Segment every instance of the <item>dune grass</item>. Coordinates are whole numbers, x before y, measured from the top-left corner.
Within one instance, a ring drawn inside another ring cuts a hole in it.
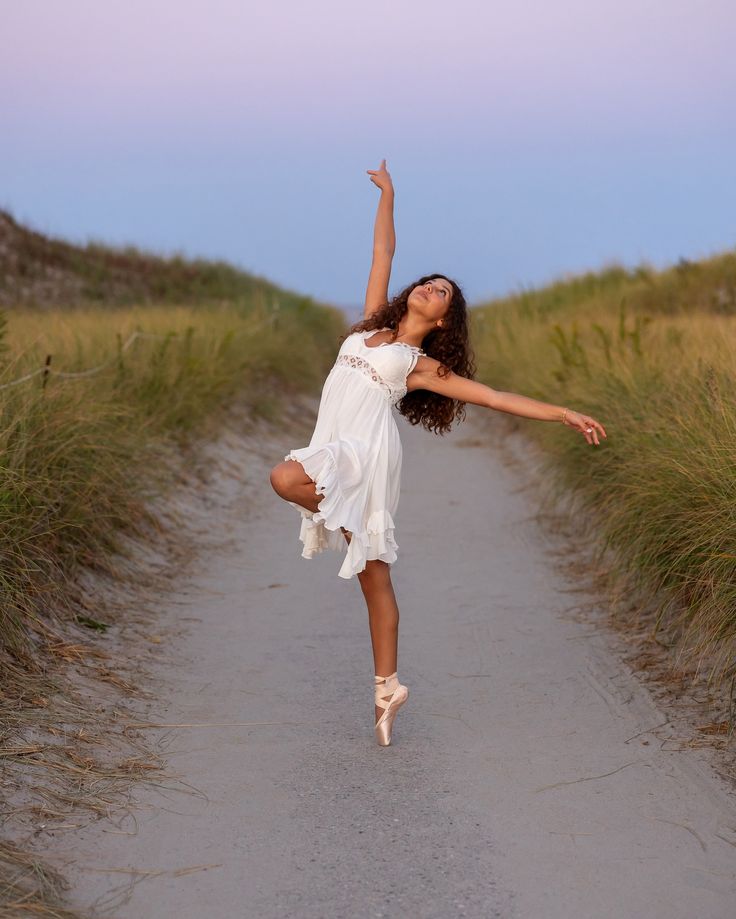
[[[498,389],[515,391],[591,414],[604,424],[609,438],[599,447],[592,447],[560,425],[528,424],[523,429],[543,447],[553,488],[573,493],[599,525],[603,549],[612,550],[619,575],[659,598],[656,626],[677,635],[680,658],[716,684],[736,675],[736,254],[726,253],[698,263],[683,262],[661,273],[644,266],[631,270],[615,266],[493,302],[473,312],[474,340],[478,353],[479,379]]]
[[[318,389],[328,369],[346,322],[341,313],[300,296],[255,284],[250,296],[242,272],[229,275],[239,289],[233,301],[217,301],[211,277],[199,303],[130,306],[101,304],[73,307],[13,308],[0,316],[0,661],[1,754],[5,787],[16,795],[5,803],[3,825],[26,838],[40,826],[73,824],[80,814],[95,817],[126,811],[130,785],[149,774],[161,777],[163,766],[154,750],[127,728],[126,699],[139,695],[136,679],[105,641],[106,629],[129,609],[79,585],[80,573],[103,574],[91,583],[118,582],[129,588],[131,576],[151,583],[151,572],[127,553],[131,535],[142,546],[161,527],[151,508],[172,486],[182,456],[195,457],[197,444],[234,418],[278,420],[291,395]],[[5,840],[1,846],[0,915],[77,917],[83,915],[65,905],[68,882],[23,844]],[[37,374],[15,386],[8,384],[45,366],[50,354],[49,375]],[[102,691],[103,685],[114,687],[120,699]]]
[[[94,375],[69,378],[51,372],[44,387],[41,376],[0,391],[0,582],[3,598],[0,632],[5,647],[18,650],[26,646],[26,618],[59,605],[64,584],[79,565],[102,567],[117,549],[120,532],[133,532],[147,521],[146,496],[166,488],[167,472],[153,456],[162,438],[182,439],[217,423],[218,413],[233,398],[247,405],[254,415],[275,416],[288,393],[319,386],[345,323],[340,313],[305,303],[277,313],[231,306],[117,308],[114,312],[97,308],[7,313],[0,355],[0,386],[41,366],[51,353],[51,371],[73,372],[108,364]],[[129,342],[136,329],[141,336]]]
[[[285,290],[264,277],[252,274],[225,262],[198,258],[186,258],[179,254],[168,256],[131,246],[119,247],[93,241],[80,245],[39,232],[17,221],[9,211],[0,208],[0,304],[11,308],[30,307],[55,310],[59,307],[98,303],[109,309],[137,305],[233,304],[250,308],[257,304],[275,299],[293,302],[302,299],[297,292]]]

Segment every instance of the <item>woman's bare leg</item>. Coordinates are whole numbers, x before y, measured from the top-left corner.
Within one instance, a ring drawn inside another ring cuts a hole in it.
[[[286,460],[271,469],[270,479],[272,486],[279,496],[311,511],[316,513],[319,504],[325,496],[317,492],[313,481],[306,473],[302,464],[295,460]]]
[[[389,564],[379,560],[368,560],[364,570],[357,575],[367,604],[374,661],[374,674],[381,676],[388,676],[397,670],[399,611],[390,576]],[[324,496],[316,491],[314,483],[304,470],[303,465],[295,460],[285,460],[272,469],[270,478],[273,488],[282,497],[316,513]],[[344,537],[349,545],[352,534],[341,526]],[[375,710],[377,722],[384,710],[376,705]]]
[[[369,617],[369,624],[374,660],[374,674],[381,676],[387,676],[397,671],[399,611],[390,576],[389,564],[380,560],[368,560],[364,570],[357,575],[366,601]],[[380,706],[375,706],[375,717],[377,722],[384,710]],[[341,528],[349,545],[351,535]]]

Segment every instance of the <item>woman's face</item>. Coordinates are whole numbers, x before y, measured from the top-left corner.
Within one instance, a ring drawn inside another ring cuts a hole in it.
[[[444,317],[449,307],[453,292],[450,282],[443,278],[434,278],[421,285],[416,286],[411,292],[406,303],[428,320],[436,321]]]

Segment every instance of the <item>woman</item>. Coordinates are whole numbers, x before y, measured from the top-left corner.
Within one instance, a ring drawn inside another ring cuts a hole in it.
[[[309,446],[291,451],[270,473],[273,489],[301,513],[302,556],[310,558],[327,548],[348,551],[338,575],[346,579],[357,575],[367,604],[374,659],[375,735],[379,745],[389,746],[395,716],[408,697],[408,689],[397,677],[398,609],[389,570],[397,556],[393,525],[399,499],[402,450],[398,429],[391,410],[393,405],[411,422],[441,435],[450,430],[453,420],[465,417],[465,402],[533,419],[560,422],[583,435],[589,444],[599,445],[598,433],[607,436],[602,425],[590,416],[513,393],[497,391],[472,379],[474,366],[468,342],[467,307],[460,287],[442,274],[425,275],[388,301],[388,286],[395,245],[393,218],[394,189],[384,158],[379,169],[366,171],[381,190],[375,225],[373,258],[367,289],[363,321],[354,325],[340,347],[336,362],[324,384],[315,428]]]

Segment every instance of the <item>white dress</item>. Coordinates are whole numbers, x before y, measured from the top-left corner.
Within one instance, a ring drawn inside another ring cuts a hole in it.
[[[391,564],[396,561],[398,545],[394,539],[395,517],[399,501],[402,458],[402,444],[392,408],[407,393],[406,381],[423,350],[403,342],[385,342],[370,347],[365,340],[380,330],[353,332],[343,341],[334,364],[323,385],[315,429],[308,446],[290,451],[284,458],[298,460],[315,484],[317,493],[325,494],[316,513],[289,501],[302,515],[299,538],[303,544],[302,557],[310,558],[327,548],[348,553],[337,575],[348,580],[364,569],[368,560],[379,559]],[[339,527],[352,534],[349,547]]]

